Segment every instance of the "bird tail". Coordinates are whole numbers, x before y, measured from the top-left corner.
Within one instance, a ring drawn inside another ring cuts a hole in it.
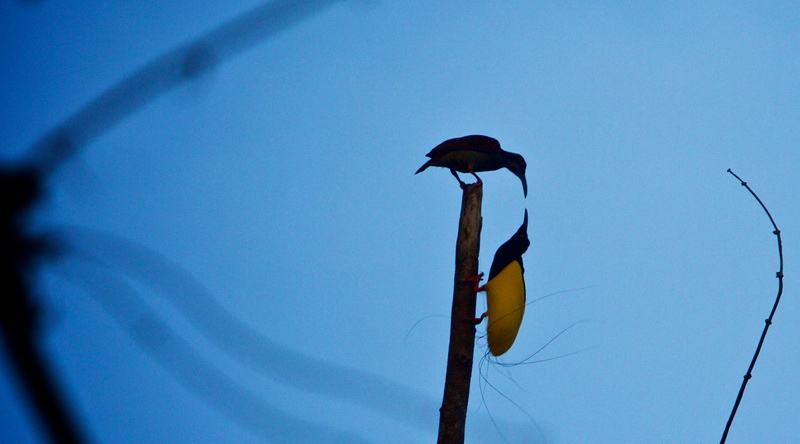
[[[415,174],[417,174],[423,171],[433,164],[433,159],[431,159],[424,164],[417,170]]]

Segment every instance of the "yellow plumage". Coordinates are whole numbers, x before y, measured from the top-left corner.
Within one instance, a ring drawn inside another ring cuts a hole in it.
[[[484,288],[487,296],[487,311],[486,315],[488,319],[487,333],[489,350],[493,355],[498,356],[506,352],[513,344],[520,328],[524,313],[526,297],[523,270],[519,262],[515,260],[510,263],[500,272],[486,284]]]

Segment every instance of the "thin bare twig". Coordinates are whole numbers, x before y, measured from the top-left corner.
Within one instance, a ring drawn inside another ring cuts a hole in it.
[[[779,270],[776,274],[779,281],[777,295],[769,316],[765,321],[765,325],[753,357],[745,375],[732,410],[723,433],[720,444],[725,444],[731,426],[741,401],[748,382],[752,377],[752,372],[759,355],[767,333],[771,324],[781,298],[783,290],[783,277],[784,265],[782,249],[781,233],[769,211],[761,200],[745,181],[744,181],[729,169],[727,171],[740,181],[741,185],[747,188],[747,189],[763,208],[770,220],[774,229],[773,233],[777,238],[779,258]]]

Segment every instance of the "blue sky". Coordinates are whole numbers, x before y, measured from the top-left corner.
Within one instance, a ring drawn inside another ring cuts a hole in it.
[[[524,258],[529,300],[561,291],[528,307],[517,343],[501,360],[518,362],[578,321],[536,357],[572,356],[531,365],[488,368],[489,387],[482,398],[475,372],[467,442],[496,442],[501,432],[509,442],[591,443],[717,442],[777,290],[777,252],[771,225],[756,202],[725,169],[732,168],[758,192],[783,232],[787,278],[783,300],[727,442],[793,442],[800,405],[798,303],[792,286],[800,228],[796,193],[800,160],[800,6],[794,2],[403,2],[356,1],[312,7],[307,17],[238,51],[227,53],[201,78],[166,89],[101,130],[49,179],[50,195],[36,222],[44,229],[59,229],[75,247],[73,254],[44,268],[39,279],[51,359],[89,432],[98,442],[281,442],[295,423],[328,438],[340,433],[369,442],[430,442],[435,439],[445,366],[460,189],[447,171],[433,168],[414,176],[428,150],[445,139],[471,134],[488,134],[527,159],[529,194],[524,200],[518,179],[506,171],[484,173],[481,269],[487,272],[495,249],[516,230],[527,207],[531,246]],[[5,2],[0,5],[0,131],[3,161],[18,161],[42,137],[139,68],[263,3],[243,0],[230,2]],[[7,442],[41,442],[4,360],[0,380],[0,424]]]

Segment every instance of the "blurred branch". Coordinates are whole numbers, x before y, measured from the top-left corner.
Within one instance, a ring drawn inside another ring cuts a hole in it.
[[[94,272],[87,269],[86,264],[103,265],[90,257],[83,257],[88,260],[81,266],[64,273],[88,292],[148,355],[175,377],[181,385],[237,424],[271,442],[364,443],[364,439],[352,433],[306,419],[296,417],[274,407],[273,403],[263,400],[261,396],[238,383],[200,355],[192,346],[145,304],[132,288],[122,279],[105,270]]]
[[[212,343],[234,359],[261,374],[302,390],[364,407],[415,427],[430,429],[431,423],[427,417],[427,407],[435,404],[435,400],[388,379],[365,371],[334,364],[300,353],[271,340],[237,318],[222,305],[183,268],[159,254],[120,236],[92,229],[71,228],[61,230],[60,234],[74,247],[79,255],[107,265],[112,264],[118,269],[154,290],[182,313],[192,326]],[[86,248],[79,248],[84,243]]]
[[[47,364],[48,360],[41,341],[40,309],[33,296],[32,281],[37,262],[52,250],[47,240],[29,233],[27,228],[31,210],[42,196],[42,176],[36,171],[29,169],[11,169],[0,167],[0,247],[0,287],[4,291],[0,301],[0,334],[10,358],[11,364],[49,440],[55,443],[77,443],[86,442],[86,437],[71,413],[68,402],[60,390],[56,375],[52,373]]]
[[[476,296],[473,283],[469,279],[478,275],[478,259],[480,246],[482,185],[474,184],[464,187],[456,250],[456,264],[450,335],[445,385],[440,417],[438,443],[463,443],[465,438],[465,427],[473,362],[476,325],[470,320],[475,318]]]
[[[71,156],[128,116],[163,93],[208,71],[226,59],[291,26],[339,0],[275,0],[255,8],[185,44],[156,58],[131,74],[97,97],[35,142],[29,149],[27,160],[43,173],[57,168]]]
[[[41,344],[38,307],[31,294],[31,278],[44,247],[44,241],[25,232],[29,211],[40,201],[44,180],[65,161],[117,123],[161,94],[181,83],[198,77],[229,57],[321,10],[337,0],[312,0],[306,1],[276,0],[257,7],[218,27],[196,39],[155,59],[110,88],[36,141],[29,149],[21,163],[25,166],[12,170],[3,166],[0,175],[1,210],[0,231],[0,282],[5,293],[0,300],[0,328],[13,365],[53,442],[81,442],[85,440],[59,391],[57,382],[48,368]]]
[[[775,274],[779,281],[777,295],[769,316],[765,321],[765,325],[761,335],[756,349],[740,388],[732,410],[723,433],[720,443],[724,444],[741,401],[748,382],[752,377],[752,372],[756,363],[769,328],[771,326],[773,318],[779,304],[783,291],[784,263],[782,249],[781,233],[768,209],[747,183],[729,169],[728,172],[740,181],[741,185],[745,187],[758,202],[761,206],[769,218],[774,229],[773,233],[777,238],[777,242],[779,258],[779,271]]]

